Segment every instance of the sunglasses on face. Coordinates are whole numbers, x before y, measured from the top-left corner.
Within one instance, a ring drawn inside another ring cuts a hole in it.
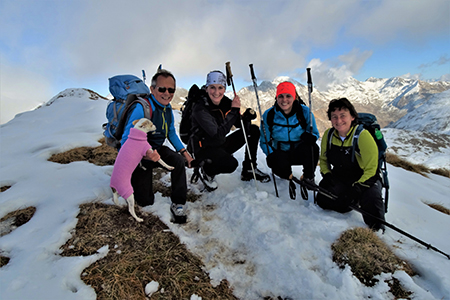
[[[174,88],[158,87],[158,92],[163,93],[167,92],[166,91],[166,90],[171,94],[175,93],[175,88]]]

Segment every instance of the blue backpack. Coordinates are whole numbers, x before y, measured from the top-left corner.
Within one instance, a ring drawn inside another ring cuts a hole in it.
[[[127,119],[127,115],[138,102],[143,106],[145,118],[151,119],[152,109],[147,99],[150,95],[150,91],[147,85],[139,78],[133,75],[118,75],[113,77],[109,78],[109,90],[114,98],[107,104],[106,115],[108,122],[103,125],[105,140],[108,145],[114,148],[119,149],[121,145],[121,140]]]
[[[379,124],[375,115],[368,113],[358,113],[357,123],[358,125],[356,128],[355,133],[353,138],[352,149],[352,162],[355,158],[355,152],[359,154],[358,139],[360,134],[364,129],[368,130],[374,139],[377,145],[378,149],[379,158],[378,162],[379,162],[378,170],[380,177],[382,186],[385,190],[384,202],[385,206],[385,213],[388,209],[389,189],[389,184],[387,168],[386,156],[387,144],[381,131],[380,130],[381,128]],[[327,146],[327,152],[331,145],[331,138],[332,138],[334,129],[333,128],[329,130],[327,138],[328,139]]]

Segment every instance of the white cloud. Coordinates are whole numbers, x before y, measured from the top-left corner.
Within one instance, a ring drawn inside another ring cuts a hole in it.
[[[0,81],[0,124],[6,123],[13,118],[18,113],[30,110],[35,108],[41,104],[48,101],[53,96],[51,93],[51,85],[46,77],[16,65],[11,65],[4,62],[5,60],[1,58]]]
[[[314,78],[314,85],[320,90],[326,90],[329,85],[334,83],[338,84],[347,80],[348,78],[357,74],[364,64],[367,59],[372,55],[372,51],[361,51],[358,49],[352,49],[349,53],[341,55],[336,59],[331,59],[323,61],[316,59],[311,60],[308,65],[312,70],[312,74]]]
[[[297,71],[305,68],[312,57],[321,63],[314,72],[317,84],[325,86],[329,83],[358,73],[371,55],[374,44],[402,41],[408,48],[408,38],[419,40],[444,33],[449,27],[449,0],[411,1],[362,1],[358,0],[332,1],[216,1],[202,0],[180,1],[173,0],[159,1],[118,0],[74,1],[51,1],[3,0],[0,5],[0,50],[10,62],[21,64],[23,68],[44,76],[55,85],[63,88],[74,87],[94,88],[93,83],[107,86],[107,78],[116,74],[131,73],[139,75],[144,68],[150,78],[159,64],[172,71],[179,81],[192,83],[193,78],[204,78],[208,72],[214,69],[224,69],[225,62],[230,60],[236,81],[247,80],[250,84],[249,64],[253,62],[258,80],[271,80],[279,75],[295,76]],[[326,59],[315,53],[316,49],[326,53]]]

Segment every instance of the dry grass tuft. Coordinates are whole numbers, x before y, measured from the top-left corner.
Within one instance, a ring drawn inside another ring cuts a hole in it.
[[[440,168],[438,169],[433,169],[432,168],[431,173],[442,176],[450,178],[450,170],[448,170],[444,168]]]
[[[28,207],[23,209],[17,210],[9,213],[0,219],[0,237],[10,233],[10,232],[28,222],[32,217],[36,211],[36,207]],[[8,264],[10,258],[0,254],[0,268]]]
[[[82,280],[93,287],[97,294],[98,299],[146,299],[144,288],[149,282],[154,281],[158,282],[161,289],[150,298],[152,299],[189,299],[192,294],[196,294],[205,299],[236,299],[225,281],[215,288],[210,283],[209,277],[202,269],[202,263],[199,258],[190,253],[174,234],[168,230],[167,226],[152,214],[145,216],[143,223],[136,222],[129,214],[126,207],[119,207],[97,203],[81,204],[78,222],[72,237],[62,248],[64,256],[84,256],[93,254],[104,245],[109,245],[110,250],[106,257],[96,262],[83,271]]]
[[[117,151],[113,148],[107,145],[106,145],[104,137],[98,141],[102,144],[98,147],[83,147],[75,148],[65,152],[52,155],[48,160],[54,162],[62,164],[67,164],[76,161],[87,161],[95,164],[101,166],[109,165],[113,165],[115,161],[117,155]]]
[[[0,255],[0,268],[8,264],[8,263],[10,259],[10,258]]]
[[[10,188],[12,187],[10,186],[1,186],[0,188],[0,192],[3,192],[9,189]]]
[[[397,270],[403,270],[411,276],[416,275],[412,268],[407,262],[403,261],[394,255],[390,249],[383,243],[373,231],[367,228],[355,228],[345,231],[340,237],[331,247],[333,251],[333,260],[342,268],[348,263],[354,275],[364,284],[368,286],[374,286],[378,280],[373,277],[382,273],[393,273]],[[409,296],[412,292],[405,291],[401,286],[397,280],[392,281],[388,284],[392,284],[391,289],[391,293],[396,297],[400,297],[405,293]]]
[[[415,172],[422,175],[423,176],[427,177],[426,173],[429,173],[430,170],[428,168],[421,164],[415,164],[411,163],[400,157],[394,154],[390,153],[386,153],[386,160],[388,163],[397,167],[400,167],[406,170],[410,171]]]
[[[36,207],[28,207],[23,209],[22,209],[11,212],[6,215],[0,219],[0,237],[9,233],[18,227],[19,227],[28,222],[32,217],[36,211]]]
[[[445,214],[450,215],[450,209],[447,208],[441,204],[433,203],[424,203],[426,204],[432,208],[441,212]]]
[[[426,173],[431,173],[442,176],[450,178],[450,170],[448,170],[444,168],[435,169],[431,169],[421,164],[413,164],[402,158],[397,155],[387,152],[386,155],[386,160],[388,163],[397,167],[400,167],[406,170],[410,171],[415,172],[422,175],[423,176],[428,177]]]

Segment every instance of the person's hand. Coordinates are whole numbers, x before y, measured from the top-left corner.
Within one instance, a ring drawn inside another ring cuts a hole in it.
[[[348,198],[350,202],[350,204],[358,203],[364,191],[364,187],[359,183],[357,182],[353,184],[352,187],[348,189],[346,193]]]
[[[185,151],[183,154],[184,157],[187,163],[188,168],[192,168],[192,165],[191,164],[194,159],[192,157],[188,151]]]
[[[310,133],[305,131],[301,136],[301,140],[309,144],[313,144],[316,143],[317,139],[318,138],[314,135]]]
[[[162,158],[160,156],[157,150],[148,149],[150,150],[147,150],[145,158],[150,160],[154,162],[156,162]]]
[[[244,121],[250,121],[256,119],[257,115],[255,111],[251,108],[247,108],[245,112],[242,115],[243,122]]]
[[[235,95],[234,100],[233,98],[231,107],[240,108],[241,104],[240,99],[238,95]]]

